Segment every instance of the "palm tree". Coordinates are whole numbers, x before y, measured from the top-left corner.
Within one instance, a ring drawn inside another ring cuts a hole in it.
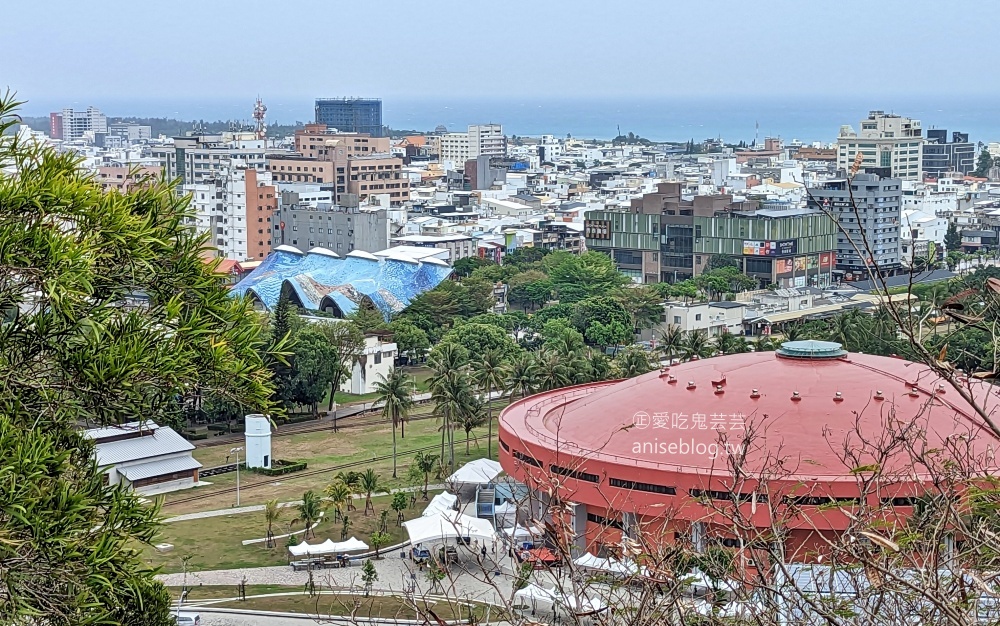
[[[492,459],[492,427],[493,423],[492,412],[493,391],[503,392],[508,376],[508,367],[502,353],[495,349],[487,349],[472,365],[472,375],[473,381],[481,393],[485,393],[488,427],[488,458]]]
[[[749,346],[746,341],[741,335],[736,335],[728,332],[724,332],[716,337],[715,348],[722,354],[735,354],[747,352],[749,350]]]
[[[361,474],[354,471],[345,472],[341,471],[334,477],[338,480],[344,483],[348,489],[350,497],[347,500],[347,510],[350,511],[355,509],[353,502],[353,496],[358,495],[360,492],[359,483]]]
[[[857,310],[854,310],[838,315],[832,319],[829,334],[829,339],[842,345],[845,350],[857,350],[856,338],[861,326],[860,318],[861,312]]]
[[[683,360],[691,360],[697,358],[706,358],[713,355],[714,351],[710,342],[707,332],[699,329],[688,333],[684,338],[683,342],[680,349]]]
[[[414,458],[414,464],[423,475],[423,497],[426,501],[428,497],[428,486],[430,473],[434,471],[437,466],[437,459],[432,455],[428,454],[426,455],[422,452],[417,452]]]
[[[612,375],[612,369],[610,360],[601,352],[592,350],[588,350],[587,354],[584,358],[589,375],[590,381],[601,381],[608,380]]]
[[[802,325],[801,323],[789,323],[781,330],[785,341],[798,341],[805,338]]]
[[[531,393],[537,388],[539,381],[539,375],[537,365],[534,358],[529,353],[520,353],[512,362],[510,366],[508,383],[507,387],[512,395],[517,394],[524,398]]]
[[[755,352],[771,351],[775,350],[775,342],[768,336],[764,335],[757,338],[753,343],[753,348]]]
[[[264,511],[265,515],[265,520],[267,524],[266,543],[266,547],[270,548],[274,548],[274,540],[273,525],[280,519],[282,512],[278,499],[274,498],[266,502]]]
[[[312,527],[321,519],[323,512],[323,508],[321,499],[314,491],[310,490],[303,494],[302,502],[297,506],[298,516],[291,524],[303,523],[305,527],[304,536],[304,540],[307,540],[310,536],[315,537],[315,533]]]
[[[672,360],[680,351],[684,340],[684,332],[678,325],[670,324],[658,334],[656,350],[665,356],[668,360]]]
[[[344,507],[351,498],[352,494],[351,490],[342,480],[336,479],[325,488],[325,493],[326,497],[334,508],[335,516],[334,521],[340,518],[343,514]]]
[[[437,379],[432,387],[432,398],[435,403],[435,411],[442,419],[441,427],[442,431],[441,465],[445,466],[444,447],[445,436],[449,443],[449,466],[454,467],[454,431],[457,419],[465,411],[475,395],[469,384],[468,377],[461,371],[456,371]]]
[[[618,374],[622,378],[632,378],[651,371],[654,367],[648,353],[640,346],[634,345],[628,347],[617,356],[614,361],[614,366]]]
[[[552,350],[543,349],[535,355],[538,377],[538,386],[540,390],[547,391],[564,387],[572,383],[573,373],[562,354]]]
[[[375,385],[377,400],[383,403],[382,410],[382,416],[391,420],[393,439],[393,468],[392,477],[397,479],[397,451],[396,428],[408,414],[414,403],[411,395],[412,385],[410,379],[402,369],[394,368],[388,377],[382,377]]]
[[[462,428],[466,436],[466,455],[469,456],[470,452],[470,443],[471,431],[476,428],[481,427],[486,421],[486,414],[485,403],[478,397],[472,396],[469,402],[464,406],[462,411],[457,416],[456,425]]]
[[[462,403],[467,400],[468,385],[465,370],[468,355],[463,347],[446,341],[438,346],[432,354],[428,363],[435,372],[428,382],[435,405],[435,412],[442,418],[441,465],[445,465],[445,441],[449,441],[451,463],[454,464],[453,418],[461,409]]]
[[[364,513],[367,517],[369,508],[374,513],[374,507],[371,502],[372,494],[378,491],[381,485],[378,474],[376,474],[372,468],[369,468],[361,475],[359,484],[365,495],[365,509]]]

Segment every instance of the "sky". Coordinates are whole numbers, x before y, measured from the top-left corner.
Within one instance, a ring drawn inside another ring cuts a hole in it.
[[[840,0],[551,0],[492,2],[477,0],[239,0],[172,0],[168,2],[37,0],[18,3],[0,38],[0,89],[7,85],[29,102],[23,112],[36,115],[67,106],[126,102],[193,102],[250,101],[260,93],[271,106],[310,110],[314,97],[367,96],[409,100],[544,98],[821,97],[864,96],[869,99],[944,93],[960,98],[998,95],[995,30],[1000,14],[1000,1]]]

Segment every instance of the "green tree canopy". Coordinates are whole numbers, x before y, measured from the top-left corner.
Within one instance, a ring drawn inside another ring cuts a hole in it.
[[[430,342],[426,332],[407,318],[399,318],[389,323],[389,329],[393,334],[393,339],[396,343],[399,353],[414,361],[418,361],[422,359],[430,348]]]
[[[269,375],[262,359],[268,345],[250,302],[233,298],[201,256],[206,240],[188,226],[194,214],[170,186],[147,178],[127,192],[103,191],[95,180],[80,172],[78,157],[2,135],[13,123],[11,98],[0,100],[0,307],[6,314],[0,323],[0,369],[5,375],[0,389],[0,482],[0,561],[3,565],[0,623],[169,625],[169,600],[138,552],[154,539],[157,512],[120,485],[107,485],[93,458],[93,444],[81,435],[79,426],[121,424],[141,419],[164,423],[193,403],[196,392],[207,391],[259,413],[273,413]]]
[[[497,350],[505,360],[509,360],[521,350],[512,337],[504,330],[492,325],[473,323],[461,323],[444,335],[441,343],[452,342],[462,346],[471,357],[483,354],[487,350]]]
[[[977,165],[973,173],[974,176],[983,178],[988,176],[989,170],[995,162],[987,149],[982,149],[977,160]]]

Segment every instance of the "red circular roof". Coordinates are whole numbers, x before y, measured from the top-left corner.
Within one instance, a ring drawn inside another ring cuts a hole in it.
[[[829,480],[849,476],[853,461],[844,461],[845,450],[861,450],[860,436],[874,441],[894,422],[898,431],[910,424],[925,433],[929,447],[941,447],[949,436],[971,437],[973,452],[990,467],[997,467],[993,454],[998,440],[980,428],[973,408],[926,366],[895,358],[856,354],[834,359],[788,358],[771,351],[725,356],[690,362],[613,384],[602,383],[546,393],[509,406],[501,418],[502,427],[515,439],[581,456],[635,466],[692,473],[728,471],[730,452],[738,453],[746,445],[746,469],[759,472],[780,457],[788,478]],[[994,387],[975,381],[977,396],[990,399],[990,407],[1000,400]],[[909,470],[910,462],[905,454],[897,454],[884,470]],[[859,464],[875,462],[862,455]]]

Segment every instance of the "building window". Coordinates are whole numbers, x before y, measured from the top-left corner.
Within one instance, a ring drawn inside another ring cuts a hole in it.
[[[623,489],[670,495],[676,495],[676,489],[673,487],[614,478],[610,478],[609,481],[610,486]]]
[[[542,467],[542,463],[536,459],[530,456],[519,451],[515,450],[512,454],[515,458],[527,464],[538,468]]]
[[[595,483],[600,483],[600,478],[598,475],[570,469],[554,465],[550,465],[550,470],[552,473],[573,478],[579,480]]]

